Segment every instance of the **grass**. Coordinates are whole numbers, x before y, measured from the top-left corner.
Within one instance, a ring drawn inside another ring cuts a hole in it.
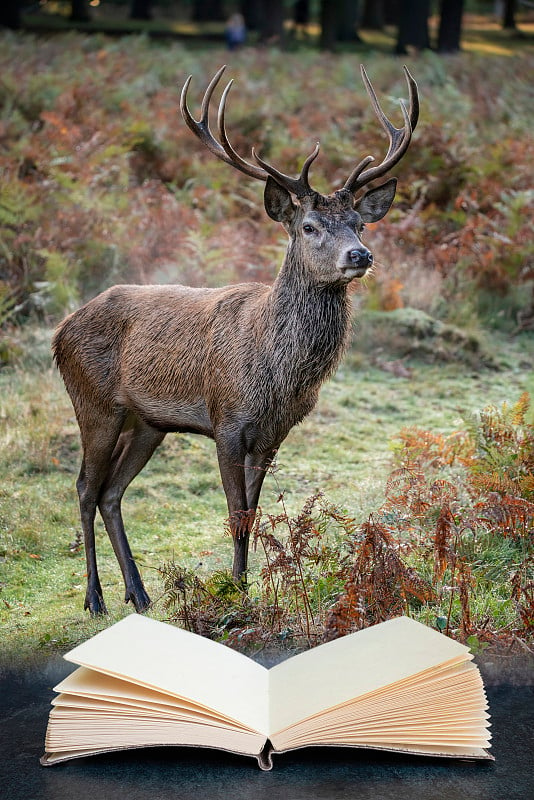
[[[128,612],[123,603],[123,587],[120,572],[101,522],[97,534],[100,569],[110,620],[91,620],[83,610],[85,587],[85,566],[74,483],[80,458],[77,428],[70,403],[47,353],[50,330],[25,330],[20,348],[32,354],[32,364],[24,361],[0,372],[0,541],[0,619],[4,659],[63,649]],[[267,476],[262,497],[263,511],[276,515],[281,510],[277,500],[282,490],[289,515],[298,513],[306,498],[320,488],[328,500],[361,522],[383,502],[385,481],[392,464],[391,440],[404,425],[416,425],[447,433],[461,426],[463,418],[487,404],[515,400],[523,390],[533,390],[532,376],[526,368],[530,338],[525,336],[513,342],[503,338],[493,344],[501,354],[502,369],[476,371],[454,364],[443,366],[414,362],[411,379],[401,378],[372,365],[359,353],[355,344],[335,378],[324,387],[316,411],[291,433],[279,452],[277,473]],[[205,576],[231,566],[232,545],[225,533],[226,505],[217,470],[213,442],[201,437],[169,435],[149,464],[128,490],[124,503],[125,520],[134,554],[141,566],[149,593],[155,601],[164,589],[158,569],[172,559]],[[252,554],[252,582],[263,564],[262,554]],[[163,605],[157,602],[152,613],[158,618],[166,618]]]

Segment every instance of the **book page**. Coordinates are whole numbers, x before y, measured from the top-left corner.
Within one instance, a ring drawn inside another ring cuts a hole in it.
[[[276,751],[313,744],[342,744],[359,746],[390,743],[414,748],[425,743],[439,748],[453,746],[477,747],[480,751],[489,746],[490,739],[487,706],[479,671],[471,661],[449,666],[447,680],[443,679],[443,670],[429,670],[419,674],[419,684],[413,679],[404,680],[342,704],[288,727],[284,731],[271,735],[270,739]],[[437,673],[442,675],[438,682],[431,677]],[[464,678],[470,676],[466,684]]]
[[[468,648],[433,630],[406,617],[399,617],[335,640],[293,657],[269,670],[270,710],[270,735],[320,712],[395,683],[454,659],[471,660]]]
[[[134,613],[76,647],[63,657],[70,662],[187,700],[215,711],[267,736],[268,722],[268,671],[262,666],[225,646],[179,628]]]
[[[113,713],[107,716],[97,712],[92,714],[87,710],[83,715],[80,710],[63,708],[52,710],[45,741],[46,752],[50,755],[82,750],[98,752],[98,751],[153,746],[175,746],[179,745],[211,747],[251,755],[258,755],[265,745],[265,738],[261,734],[199,724],[174,720],[166,720],[145,716],[127,717]]]
[[[212,724],[225,724],[233,729],[251,730],[249,728],[218,712],[187,700],[179,698],[173,695],[165,694],[143,686],[88,669],[84,667],[79,667],[54,687],[54,691],[59,692],[58,697],[52,700],[52,705],[65,705],[65,698],[76,698],[74,706],[88,699],[105,707],[112,703],[133,708],[137,711],[141,709],[149,709],[169,714],[189,715],[191,719],[207,719]]]

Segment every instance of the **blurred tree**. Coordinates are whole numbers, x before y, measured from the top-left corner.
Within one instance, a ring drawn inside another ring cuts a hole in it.
[[[360,24],[360,28],[364,29],[381,30],[387,25],[392,25],[397,26],[399,22],[400,12],[400,0],[364,0],[363,12]]]
[[[320,48],[323,50],[334,50],[337,36],[339,13],[339,3],[335,0],[321,0],[320,9],[320,27],[321,31],[320,38]]]
[[[400,0],[399,6],[398,29],[398,36],[395,51],[398,54],[406,54],[408,44],[419,50],[430,48],[429,32],[428,29],[428,19],[430,11],[430,0]],[[444,0],[446,5],[448,0]]]
[[[384,22],[385,25],[397,25],[399,18],[399,7],[400,5],[399,0],[383,0]]]
[[[360,25],[361,28],[375,30],[382,30],[385,23],[385,5],[384,0],[365,0],[363,7],[363,12]]]
[[[438,34],[437,50],[441,53],[454,53],[460,50],[461,29],[462,25],[462,18],[464,7],[464,0],[441,0],[440,7],[440,20]]]
[[[304,31],[309,22],[310,16],[310,4],[309,0],[296,0],[293,5],[293,19],[296,30]]]
[[[284,38],[285,0],[261,0],[260,5],[261,12],[259,29],[260,37],[260,41],[264,43],[274,43],[278,44],[283,42]]]
[[[245,23],[247,29],[256,31],[260,29],[262,12],[262,0],[241,0],[240,5],[240,11],[244,17]]]
[[[197,22],[216,21],[220,21],[225,19],[225,15],[222,0],[194,0],[193,3],[192,19]]]
[[[338,0],[337,4],[336,35],[337,41],[344,42],[361,42],[358,32],[359,14],[359,0]]]
[[[516,29],[516,23],[515,16],[517,9],[517,0],[504,0],[503,5],[503,13],[502,24],[503,28],[508,29]]]
[[[91,16],[88,7],[87,0],[71,0],[71,9],[70,20],[76,22],[86,22],[91,21]]]
[[[321,0],[320,9],[320,26],[321,30],[320,41],[320,49],[325,50],[334,50],[337,41],[360,41],[357,31],[358,13],[358,0]]]
[[[0,5],[0,26],[12,29],[18,29],[21,23],[20,14],[20,9],[19,0],[4,0]]]
[[[144,20],[148,20],[152,19],[151,7],[152,5],[152,0],[132,0],[130,10],[130,18],[133,19]]]

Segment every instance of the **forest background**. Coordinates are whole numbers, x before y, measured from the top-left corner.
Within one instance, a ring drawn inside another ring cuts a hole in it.
[[[125,497],[126,528],[155,604],[152,613],[251,652],[274,646],[297,649],[404,612],[470,644],[477,653],[492,647],[505,654],[531,652],[534,626],[533,525],[534,416],[532,412],[534,331],[532,220],[532,81],[534,20],[528,6],[520,6],[509,30],[486,2],[462,7],[460,49],[456,56],[437,52],[441,14],[428,17],[429,47],[406,41],[403,59],[419,82],[423,112],[410,151],[396,171],[400,189],[390,215],[366,233],[378,263],[373,278],[354,289],[354,340],[338,374],[323,390],[317,410],[289,436],[266,483],[256,530],[248,594],[228,578],[232,546],[223,531],[226,512],[212,442],[192,436],[169,437]],[[399,59],[399,25],[366,26],[361,14],[352,40],[321,50],[320,5],[304,30],[296,30],[290,14],[284,18],[283,35],[260,43],[260,34],[232,52],[223,41],[227,6],[220,21],[187,21],[170,35],[114,35],[91,8],[99,33],[37,29],[36,19],[70,24],[71,5],[56,3],[53,9],[23,7],[22,24],[35,32],[0,31],[0,616],[5,659],[63,650],[125,614],[119,570],[101,526],[98,547],[110,620],[91,620],[83,614],[85,567],[74,484],[81,454],[72,408],[50,359],[52,327],[64,314],[113,283],[132,281],[217,286],[236,281],[272,281],[286,249],[283,234],[263,213],[261,188],[204,153],[177,114],[179,88],[190,73],[198,100],[211,75],[224,62],[235,81],[226,121],[231,139],[244,156],[252,145],[286,172],[293,172],[318,137],[322,153],[313,166],[313,184],[326,193],[341,185],[356,161],[369,152],[380,157],[384,143],[358,75],[363,61],[390,117],[401,119],[397,103],[406,91]]]

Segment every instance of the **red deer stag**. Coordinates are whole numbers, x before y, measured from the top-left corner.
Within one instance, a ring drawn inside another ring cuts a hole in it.
[[[146,464],[168,432],[190,432],[214,438],[234,544],[233,576],[238,580],[246,574],[249,537],[265,473],[287,433],[315,407],[320,386],[335,370],[347,343],[350,320],[349,282],[364,275],[374,259],[361,239],[364,223],[380,220],[390,208],[396,189],[395,177],[355,198],[361,188],[386,174],[405,154],[418,118],[417,86],[405,67],[410,103],[408,112],[402,102],[403,128],[395,128],[383,113],[364,69],[361,74],[377,116],[389,139],[389,148],[381,164],[370,166],[373,156],[362,158],[341,189],[326,197],[311,188],[307,176],[320,146],[307,157],[297,179],[281,173],[252,150],[254,164],[243,159],[232,147],[225,131],[225,108],[231,81],[222,95],[218,113],[218,141],[209,127],[209,103],[225,67],[217,72],[204,94],[199,122],[192,117],[187,105],[188,78],[182,90],[181,111],[186,124],[211,153],[250,177],[265,181],[264,202],[268,216],[283,225],[289,236],[287,254],[273,286],[251,283],[216,289],[193,288],[177,285],[122,285],[111,287],[66,318],[56,331],[53,343],[55,359],[73,404],[81,434],[83,458],[77,484],[86,554],[88,583],[84,607],[94,614],[106,613],[96,562],[94,522],[98,507],[122,571],[126,589],[125,602],[131,601],[139,613],[151,604],[128,544],[121,513],[121,501],[126,488]]]

